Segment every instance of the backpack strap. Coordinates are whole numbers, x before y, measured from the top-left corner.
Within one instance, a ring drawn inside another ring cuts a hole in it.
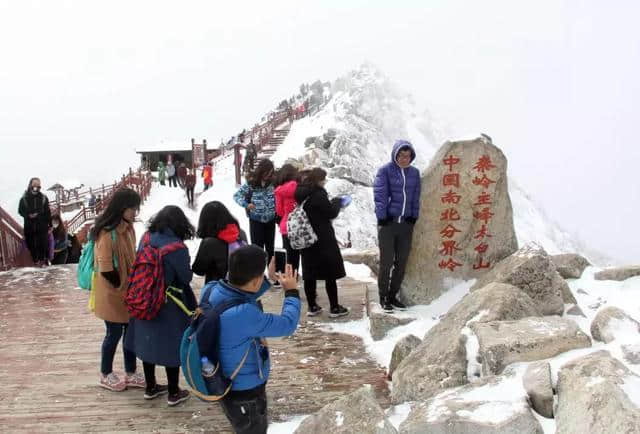
[[[186,245],[181,241],[175,241],[164,246],[159,249],[159,253],[161,257],[162,257],[170,253],[174,252],[183,248],[186,249]]]

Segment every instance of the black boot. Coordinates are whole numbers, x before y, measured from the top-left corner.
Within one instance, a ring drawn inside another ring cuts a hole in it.
[[[393,307],[394,308],[402,311],[406,310],[406,305],[401,302],[394,296],[390,298],[390,303]]]
[[[381,299],[381,306],[384,312],[391,313],[394,311],[392,304],[390,302],[389,298],[386,297]]]

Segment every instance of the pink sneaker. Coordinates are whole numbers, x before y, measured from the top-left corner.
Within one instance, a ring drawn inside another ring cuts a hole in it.
[[[129,387],[142,388],[146,388],[146,382],[143,374],[139,373],[134,373],[130,375],[129,374],[125,374],[125,381],[127,386]]]
[[[106,376],[100,373],[100,379],[98,384],[102,387],[112,391],[120,392],[125,390],[127,388],[127,384],[125,380],[121,379],[118,375],[113,372]]]

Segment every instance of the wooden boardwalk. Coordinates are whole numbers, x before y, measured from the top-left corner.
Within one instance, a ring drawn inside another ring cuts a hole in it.
[[[104,336],[104,324],[85,309],[89,293],[76,288],[74,265],[42,269],[24,269],[0,274],[0,412],[0,432],[207,432],[228,433],[230,427],[218,405],[205,403],[194,398],[174,408],[168,408],[165,396],[152,401],[144,401],[142,389],[134,389],[119,393],[111,392],[97,386],[101,343]],[[272,374],[267,388],[271,421],[285,420],[295,415],[312,413],[326,404],[365,383],[372,384],[383,408],[389,406],[389,393],[383,370],[367,356],[361,340],[352,336],[321,331],[316,324],[331,321],[325,314],[310,321],[304,315],[294,337],[270,340],[272,355]],[[340,286],[341,303],[352,308],[350,320],[362,318],[365,287],[362,283],[343,279]],[[271,291],[262,298],[266,311],[279,312],[282,300],[282,291]],[[119,348],[114,365],[115,372],[123,372],[122,353]],[[328,304],[323,288],[319,288],[319,303],[326,308]],[[164,370],[159,367],[157,373],[159,381],[164,381]],[[202,280],[196,280],[193,285],[198,291],[202,284]],[[181,387],[186,384],[181,376]]]

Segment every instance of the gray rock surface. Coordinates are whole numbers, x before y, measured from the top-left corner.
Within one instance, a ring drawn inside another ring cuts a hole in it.
[[[591,265],[587,259],[580,255],[576,254],[560,254],[558,255],[552,255],[551,258],[557,270],[563,278],[580,278],[585,268]]]
[[[388,374],[391,379],[393,373],[402,360],[403,360],[422,342],[419,338],[413,335],[407,335],[397,342],[393,350],[389,367]]]
[[[343,260],[356,264],[365,264],[371,269],[373,274],[377,275],[379,271],[379,249],[354,250],[348,249],[342,252]]]
[[[640,343],[631,344],[621,345],[621,349],[623,354],[624,359],[629,363],[637,365],[640,365]]]
[[[370,328],[370,333],[374,341],[383,339],[386,334],[391,330],[399,326],[408,324],[414,320],[413,318],[404,318],[396,316],[395,314],[385,313],[378,302],[371,302],[368,307]]]
[[[482,362],[483,374],[500,374],[507,365],[516,362],[525,362],[545,359],[573,349],[591,347],[591,339],[581,331],[574,321],[556,316],[547,317],[532,317],[508,321],[475,322],[470,327],[478,338],[479,346],[478,356]]]
[[[636,403],[628,395],[640,389],[640,377],[634,374],[606,351],[599,351],[574,360],[562,366],[559,372],[557,385],[558,403],[555,414],[557,425],[557,434],[583,434],[588,433],[609,434],[628,434],[640,432],[640,410],[636,397]]]
[[[512,285],[493,283],[467,295],[450,309],[440,322],[427,332],[421,344],[405,358],[394,372],[393,379],[392,401],[396,403],[429,398],[447,388],[463,385],[467,383],[467,358],[465,345],[466,339],[461,330],[471,322],[516,319],[539,315],[540,313],[535,302],[525,293]]]
[[[608,269],[595,273],[594,278],[597,280],[609,280],[622,281],[632,277],[639,276],[640,274],[640,266],[625,266],[627,267],[612,268]]]
[[[481,138],[475,140],[447,142],[438,150],[429,167],[423,174],[422,179],[420,218],[414,227],[412,247],[400,295],[401,299],[410,304],[427,304],[460,281],[480,277],[494,265],[517,250],[517,240],[514,227],[512,207],[507,184],[507,160],[501,150]],[[489,157],[492,167],[481,173],[478,162],[483,157]],[[459,163],[448,165],[444,161],[454,162],[449,157],[459,158]],[[485,188],[480,182],[486,179],[492,180]],[[480,234],[486,230],[491,237]]]
[[[563,291],[568,290],[567,284],[556,270],[550,257],[541,246],[532,243],[523,247],[512,255],[498,263],[492,270],[480,278],[472,287],[472,291],[479,289],[491,282],[498,282],[513,285],[519,288],[529,295],[537,303],[542,314],[547,315],[563,315],[564,309]],[[572,303],[576,303],[575,298]]]
[[[536,362],[529,365],[523,377],[523,385],[528,396],[532,407],[537,413],[547,418],[553,418],[553,406],[554,402],[553,395],[550,366],[548,362]]]
[[[327,433],[338,434],[353,434],[357,433],[368,434],[396,434],[397,430],[387,419],[382,409],[376,400],[371,388],[367,385],[327,405],[314,414],[304,419],[294,433],[299,434],[323,434]]]
[[[582,310],[579,305],[576,304],[571,307],[572,308],[567,309],[566,314],[569,315],[580,316],[586,318],[586,316]]]
[[[626,335],[637,333],[640,342],[640,323],[631,317],[621,309],[613,306],[609,306],[600,310],[592,321],[590,329],[592,337],[597,340],[607,343],[611,342],[617,338],[619,334]]]
[[[497,389],[502,382],[519,380],[506,378],[502,377],[485,377],[475,383],[464,386],[444,392],[426,401],[420,402],[413,406],[411,411],[407,418],[400,426],[399,433],[404,434],[492,434],[496,433],[507,434],[543,434],[542,428],[530,409],[524,396],[514,398],[506,396],[500,396]],[[493,396],[491,401],[483,400],[479,396],[486,397]]]

